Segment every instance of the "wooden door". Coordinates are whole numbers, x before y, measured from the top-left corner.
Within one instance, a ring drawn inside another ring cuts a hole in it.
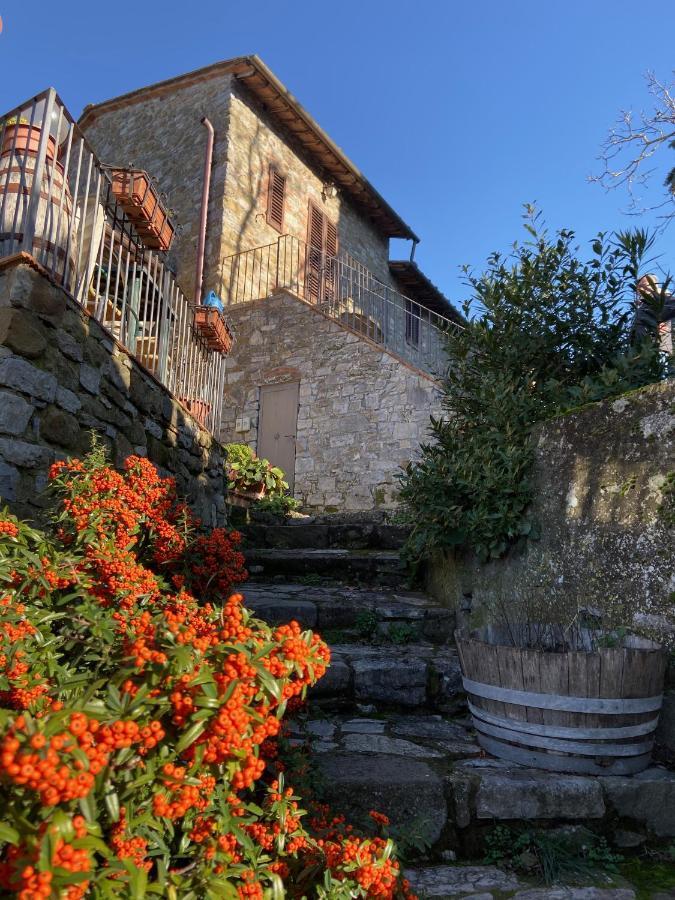
[[[280,467],[284,472],[292,494],[294,483],[299,387],[299,382],[262,386],[260,390],[260,410],[257,452],[259,457],[266,458],[274,465]]]

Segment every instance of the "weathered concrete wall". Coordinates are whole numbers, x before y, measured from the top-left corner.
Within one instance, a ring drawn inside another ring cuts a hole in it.
[[[497,600],[533,596],[545,592],[554,598],[580,597],[589,606],[601,608],[622,603],[632,610],[636,624],[648,628],[650,623],[675,633],[675,531],[667,525],[659,511],[663,502],[662,487],[667,474],[675,470],[675,380],[671,380],[557,418],[541,427],[538,439],[534,477],[535,495],[532,513],[541,526],[541,540],[529,541],[523,553],[514,551],[501,560],[484,565],[469,557],[440,560],[430,568],[430,587],[435,595],[467,612]]]
[[[130,454],[147,455],[163,473],[175,475],[180,493],[187,498],[206,524],[222,524],[225,512],[222,448],[115,340],[68,295],[22,258],[5,259],[0,270],[0,503],[8,503],[19,516],[39,519],[47,499],[44,495],[48,468],[57,459],[84,454],[89,448],[92,429],[106,442],[117,466]]]
[[[430,414],[440,414],[440,400],[436,383],[289,294],[281,292],[272,298],[230,309],[238,337],[231,355],[228,359],[222,441],[245,441],[255,448],[257,443],[260,385],[292,381],[300,382],[295,495],[311,509],[371,509],[377,505],[392,506],[397,489],[396,471],[412,458],[426,435]],[[235,432],[236,416],[250,417],[252,429],[243,435]]]
[[[125,166],[131,163],[146,170],[157,179],[160,190],[166,195],[181,229],[167,258],[180,284],[190,298],[193,293],[207,131],[200,121],[206,115],[215,127],[215,138],[210,192],[204,282],[207,291],[216,286],[222,231],[231,77],[223,74],[198,83],[180,86],[159,96],[147,96],[137,102],[114,109],[106,109],[85,125],[85,132],[99,158],[106,164]]]

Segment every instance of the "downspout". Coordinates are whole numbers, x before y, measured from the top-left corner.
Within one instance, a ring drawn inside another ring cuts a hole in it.
[[[206,127],[208,134],[204,160],[202,197],[200,218],[196,273],[194,291],[194,297],[195,305],[201,305],[202,299],[202,287],[208,208],[214,139],[214,128],[207,117],[203,117],[200,123]]]

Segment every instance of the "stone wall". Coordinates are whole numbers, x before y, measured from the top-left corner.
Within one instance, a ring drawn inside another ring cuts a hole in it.
[[[342,192],[335,199],[323,195],[324,178],[319,168],[297,144],[294,140],[288,137],[242,85],[236,84],[233,89],[230,111],[227,150],[224,223],[221,253],[223,257],[248,249],[276,242],[280,233],[267,222],[267,194],[269,165],[273,162],[286,177],[284,225],[283,231],[303,241],[307,240],[309,205],[311,200],[337,226],[339,248],[357,259],[379,278],[394,286],[388,267],[389,242]]]
[[[209,204],[204,280],[206,291],[216,286],[222,232],[231,78],[227,73],[195,84],[178,86],[172,91],[153,96],[146,96],[136,102],[114,109],[107,109],[85,123],[85,132],[95,152],[103,163],[125,166],[131,163],[146,170],[156,178],[160,189],[167,197],[180,229],[168,257],[169,266],[175,271],[180,285],[190,298],[193,294],[207,132],[200,119],[206,115],[214,125],[215,135]]]
[[[196,262],[206,131],[199,121],[206,115],[214,126],[215,136],[203,289],[220,291],[220,260],[232,254],[276,242],[280,233],[267,223],[267,182],[270,163],[275,162],[287,177],[284,231],[306,242],[310,199],[338,226],[340,248],[357,258],[382,280],[394,286],[388,270],[388,240],[346,196],[322,197],[324,179],[317,164],[279,127],[246,88],[229,75],[220,74],[189,85],[180,85],[160,95],[142,95],[132,103],[90,114],[84,123],[86,135],[102,162],[124,166],[131,162],[156,176],[161,191],[166,194],[181,227],[168,260],[186,294],[192,295]]]
[[[206,524],[223,524],[225,511],[222,447],[182,408],[178,402],[63,290],[50,282],[24,254],[0,262],[0,503],[8,503],[19,516],[40,520],[47,500],[44,494],[48,468],[54,460],[83,454],[89,449],[92,429],[105,441],[117,466],[130,454],[147,455],[164,474],[176,475],[179,490]]]
[[[308,509],[371,509],[377,505],[392,506],[397,489],[396,471],[413,457],[428,428],[430,414],[439,414],[441,400],[435,383],[429,377],[405,365],[372,343],[321,314],[318,310],[284,291],[274,297],[230,309],[238,337],[227,365],[224,417],[221,439],[257,445],[260,385],[291,381],[300,382],[294,493]],[[252,429],[242,434],[235,431],[236,417],[249,417]]]
[[[675,533],[659,513],[663,500],[662,486],[668,473],[675,470],[675,380],[670,380],[554,419],[539,429],[534,476],[535,497],[531,514],[541,527],[541,539],[529,541],[523,552],[514,551],[502,559],[483,565],[469,557],[444,560],[432,567],[430,585],[434,593],[456,606],[477,607],[501,597],[522,596],[544,591],[586,598],[590,606],[600,606],[613,598],[628,597],[639,622],[645,623],[671,602],[675,610]]]

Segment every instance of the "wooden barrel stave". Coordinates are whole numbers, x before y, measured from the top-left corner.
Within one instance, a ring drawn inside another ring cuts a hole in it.
[[[634,774],[649,765],[661,701],[666,661],[665,652],[654,643],[638,639],[638,645],[588,651],[546,652],[513,646],[525,635],[492,628],[469,638],[457,633],[457,644],[472,716],[481,746],[494,755],[530,766],[556,771],[596,774]],[[502,640],[505,644],[493,645],[494,640]]]

